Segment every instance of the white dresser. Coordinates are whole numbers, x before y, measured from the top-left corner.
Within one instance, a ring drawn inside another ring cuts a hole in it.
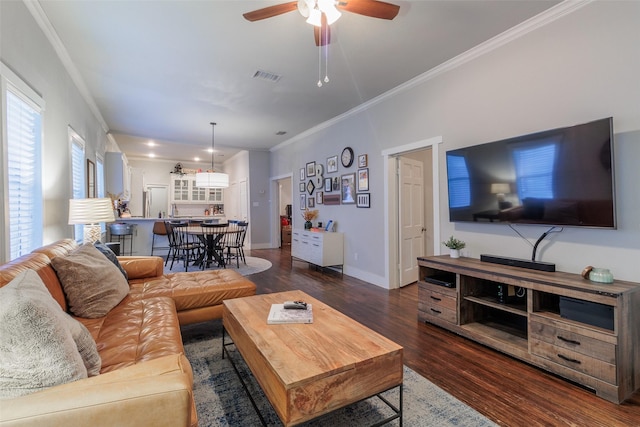
[[[343,266],[344,262],[344,238],[343,233],[333,232],[315,232],[297,229],[293,229],[291,239],[291,253],[292,257],[321,267],[338,266]]]

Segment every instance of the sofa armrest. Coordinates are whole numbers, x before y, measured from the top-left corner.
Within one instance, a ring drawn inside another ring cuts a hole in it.
[[[97,427],[154,425],[152,426],[189,426],[194,424],[193,413],[192,379],[188,373],[183,371],[178,354],[139,364],[97,376],[50,388],[40,392],[0,402],[0,426],[39,426],[46,425],[51,427],[81,425],[89,425]]]
[[[118,260],[127,273],[129,280],[150,278],[161,277],[164,273],[164,266],[162,257],[152,256],[119,256]]]

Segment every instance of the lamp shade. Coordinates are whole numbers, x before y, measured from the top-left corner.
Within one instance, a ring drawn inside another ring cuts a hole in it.
[[[87,198],[83,199],[69,199],[69,224],[92,224],[102,222],[110,222],[115,221],[114,212],[114,207],[110,198]]]
[[[494,194],[503,194],[510,193],[510,185],[507,183],[492,183],[491,186],[491,193]]]
[[[196,174],[196,187],[203,188],[229,188],[229,175],[224,173],[214,172],[201,172]]]

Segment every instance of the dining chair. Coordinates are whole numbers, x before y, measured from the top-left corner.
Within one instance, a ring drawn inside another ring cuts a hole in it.
[[[224,240],[226,236],[228,228],[228,223],[202,223],[201,226],[203,239],[206,243],[207,258],[203,260],[201,267],[203,269],[209,266],[212,261],[216,261],[220,267],[225,267],[224,252]]]
[[[225,241],[226,257],[226,263],[230,262],[232,255],[236,260],[237,268],[239,268],[239,262],[241,259],[246,266],[246,260],[243,248],[244,246],[244,242],[248,226],[248,222],[240,221],[236,223],[235,229],[233,233],[228,233],[229,238]],[[235,254],[230,253],[234,249]]]
[[[199,260],[203,246],[198,242],[191,239],[187,233],[187,228],[188,224],[180,222],[181,223],[170,223],[170,227],[172,231],[172,238],[174,245],[173,255],[170,270],[173,266],[176,257],[178,260],[182,259],[185,267],[185,271],[188,271],[189,262]]]
[[[169,250],[165,262],[165,268],[169,260],[169,259],[173,257],[171,266],[173,266],[173,260],[175,260],[176,253],[177,249],[177,243],[175,239],[174,230],[174,225],[181,224],[178,222],[166,221],[164,222],[168,240],[169,244]]]

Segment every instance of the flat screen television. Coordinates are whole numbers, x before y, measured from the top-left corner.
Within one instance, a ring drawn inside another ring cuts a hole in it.
[[[613,133],[612,118],[605,118],[588,123],[540,132],[453,150],[446,152],[448,180],[450,221],[455,222],[482,222],[608,228],[616,228],[613,156]]]

